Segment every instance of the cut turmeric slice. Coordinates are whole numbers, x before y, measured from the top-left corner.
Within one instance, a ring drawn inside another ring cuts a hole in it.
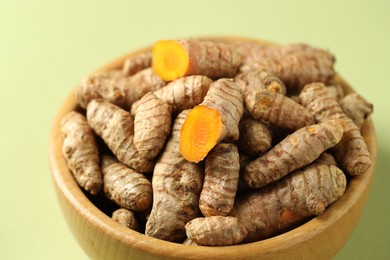
[[[184,76],[189,66],[189,57],[188,53],[184,47],[177,42],[173,40],[164,40],[158,42],[154,45],[153,52],[153,68],[156,74],[166,81],[170,81],[180,77]]]
[[[191,111],[185,121],[181,130],[180,143],[180,151],[184,158],[191,162],[198,162],[204,159],[210,150],[219,142],[225,139],[237,140],[239,136],[238,124],[243,113],[243,96],[241,87],[230,79],[223,78],[216,81],[211,84],[209,90],[202,103]]]
[[[191,162],[200,162],[216,144],[220,138],[222,131],[222,120],[219,111],[215,109],[200,105],[190,111],[186,121],[185,121],[181,130],[180,150],[184,158]]]

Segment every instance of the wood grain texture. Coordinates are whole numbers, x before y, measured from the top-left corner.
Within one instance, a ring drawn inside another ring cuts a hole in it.
[[[70,229],[81,246],[92,259],[222,259],[328,259],[332,257],[338,252],[348,239],[358,222],[366,201],[377,161],[377,148],[375,130],[371,119],[367,120],[362,128],[362,133],[367,143],[374,165],[364,174],[350,179],[345,194],[321,215],[314,218],[301,226],[283,234],[262,241],[241,245],[222,247],[209,247],[181,245],[156,239],[139,233],[122,226],[100,211],[82,192],[69,171],[61,151],[62,139],[60,132],[60,120],[67,112],[77,108],[74,90],[60,107],[52,126],[49,143],[49,161],[52,173],[52,178],[63,214]],[[133,54],[150,50],[149,48],[130,53],[102,67],[98,71],[121,68],[125,59]],[[237,41],[254,41],[250,39],[232,37],[214,37],[228,42]],[[337,77],[336,81],[340,83],[348,94],[354,90],[341,78]]]

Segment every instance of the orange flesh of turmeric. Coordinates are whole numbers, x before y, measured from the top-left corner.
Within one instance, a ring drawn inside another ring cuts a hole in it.
[[[189,67],[189,56],[187,50],[181,45],[177,42],[173,40],[164,40],[156,42],[153,48],[153,58],[152,65],[155,72],[160,78],[166,81],[171,81],[185,75]]]
[[[185,159],[191,162],[198,162],[204,159],[208,153],[218,142],[222,131],[222,123],[221,116],[218,110],[200,105],[191,110],[181,129],[180,142],[180,149],[181,153]]]

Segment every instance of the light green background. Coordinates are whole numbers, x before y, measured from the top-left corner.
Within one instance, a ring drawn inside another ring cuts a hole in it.
[[[106,62],[132,50],[151,44],[159,39],[203,35],[235,35],[267,39],[280,43],[303,42],[331,50],[337,57],[336,69],[358,92],[375,104],[374,120],[378,137],[379,162],[367,205],[356,230],[336,259],[390,259],[390,203],[389,161],[390,148],[389,129],[390,89],[390,1],[257,1],[239,0],[157,1],[141,0],[135,1],[39,0],[0,0],[0,188],[0,259],[88,259],[73,237],[62,216],[52,184],[48,163],[48,136],[53,118],[65,97],[82,77]]]

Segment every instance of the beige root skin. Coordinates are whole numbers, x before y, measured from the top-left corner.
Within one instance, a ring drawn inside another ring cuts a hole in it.
[[[145,173],[153,171],[154,162],[143,158],[138,152],[133,143],[134,136],[133,125],[133,120],[130,113],[108,102],[99,100],[92,100],[87,107],[87,119],[89,124],[94,130],[96,134],[100,136],[115,155],[119,161],[139,172]]]
[[[268,91],[263,91],[259,92],[254,92],[248,95],[247,99],[244,101],[249,114],[255,119],[267,121],[281,128],[294,131],[308,125],[314,124],[315,121],[312,115],[306,108],[287,97],[278,93],[272,93]]]
[[[284,56],[296,53],[307,52],[311,53],[316,52],[326,54],[327,52],[310,46],[305,44],[296,44],[280,45],[276,45],[272,44],[272,45],[255,42],[244,42],[235,44],[236,50],[241,56],[243,61],[244,66],[261,60],[267,58],[272,58],[279,59]]]
[[[334,97],[328,90],[326,86],[321,83],[314,83],[305,86],[300,95],[302,102],[313,115],[318,122],[336,118],[341,120],[344,130],[343,136],[340,142],[333,150],[336,160],[345,172],[351,175],[359,175],[365,173],[371,165],[371,158],[365,142],[360,132],[360,130],[352,120],[345,114],[337,101]]]
[[[334,157],[331,153],[327,152],[324,152],[316,161],[316,163],[320,163],[324,164],[337,166],[337,163]]]
[[[122,71],[108,71],[95,73],[83,79],[78,87],[76,91],[76,100],[81,107],[85,109],[90,101],[96,99],[101,99],[107,101],[127,110],[130,109],[132,103],[139,99],[148,92],[153,91],[167,84],[162,80],[153,72],[152,68],[146,68],[131,76],[124,75]]]
[[[341,100],[340,105],[342,109],[347,116],[353,120],[353,121],[358,127],[360,129],[367,118],[373,111],[373,104],[370,103],[366,100],[360,95],[355,93],[352,93],[347,95]]]
[[[261,240],[280,233],[294,227],[311,216],[321,214],[328,206],[341,197],[346,188],[346,178],[344,174],[340,169],[333,165],[315,162],[309,166],[292,173],[284,178],[252,193],[247,193],[238,198],[231,214],[240,220],[248,231],[248,235],[244,242],[251,242]]]
[[[151,51],[146,53],[140,53],[133,55],[125,60],[123,66],[122,71],[124,75],[131,76],[144,69],[151,67],[152,63],[152,55]]]
[[[246,64],[251,63],[257,60],[262,59],[265,53],[268,53],[270,46],[266,44],[260,43],[256,41],[251,41],[253,42],[241,42],[233,44],[232,45],[233,48],[238,52],[241,57],[243,65],[244,64]]]
[[[143,211],[151,207],[152,203],[152,186],[149,180],[142,174],[137,172],[109,156],[104,156],[102,159],[102,168],[104,184],[104,191],[107,197],[121,207],[134,211]]]
[[[168,84],[164,87],[154,92],[155,95],[166,102],[171,105],[174,112],[177,113],[184,110],[189,109],[201,103],[206,95],[212,81],[211,79],[205,76],[199,75],[194,75],[180,78],[173,81]]]
[[[122,225],[128,228],[136,231],[140,231],[140,226],[133,212],[129,210],[123,208],[119,208],[121,209],[115,210],[112,214],[112,219]]]
[[[64,136],[62,147],[62,151],[67,163],[68,167],[75,178],[78,184],[91,194],[96,195],[102,187],[102,176],[99,163],[99,151],[95,139],[95,135],[88,123],[86,119],[82,114],[72,111],[67,114],[61,121],[61,131]]]
[[[152,93],[148,93],[139,100],[138,108],[135,115],[134,122],[134,145],[141,156],[147,159],[152,160],[157,157],[163,147],[171,129],[171,115],[172,109],[170,105],[158,98]]]
[[[218,143],[210,152],[206,158],[205,163],[205,174],[202,191],[201,192],[199,202],[199,207],[203,215],[207,217],[210,216],[227,216],[233,208],[234,201],[238,185],[239,173],[240,170],[239,155],[237,147],[233,144],[223,143]]]
[[[260,58],[254,58],[252,62],[249,62],[241,67],[241,71],[250,71],[255,69],[268,71],[282,80],[286,84],[288,88],[298,90],[302,89],[304,85],[314,82],[321,82],[328,83],[334,77],[335,73],[333,66],[335,61],[334,56],[326,51],[314,48],[303,44],[297,45],[275,46],[267,48],[268,50],[258,55]]]
[[[240,136],[238,142],[238,148],[243,152],[250,156],[255,157],[267,151],[271,148],[272,144],[272,134],[266,125],[259,121],[251,118],[247,116],[243,116],[240,121],[239,126]]]
[[[278,78],[274,76],[268,72],[263,70],[254,70],[246,72],[242,72],[235,76],[235,81],[242,87],[243,91],[244,101],[250,93],[266,90],[272,92],[279,93],[285,95],[286,93],[286,88],[283,82]]]
[[[332,84],[328,86],[327,87],[329,93],[330,91],[330,95],[332,95],[336,101],[337,100],[339,102],[344,98],[345,94],[343,88],[339,83],[333,82],[332,83]]]
[[[243,224],[235,218],[230,216],[226,217],[222,216],[211,216],[213,217],[197,218],[189,222],[185,225],[187,236],[198,245],[209,246],[223,246],[234,245],[239,243],[247,236],[248,232]]]
[[[153,67],[156,73],[163,79],[169,81],[185,76],[192,75],[203,75],[215,79],[226,77],[234,77],[241,63],[241,56],[232,48],[227,44],[209,41],[204,41],[193,39],[186,40],[166,40],[157,42],[154,46],[153,51]]]
[[[76,99],[78,103],[81,107],[85,109],[90,101],[96,99],[103,99],[109,102],[117,105],[123,107],[125,106],[126,100],[125,95],[123,90],[126,88],[126,81],[122,71],[118,70],[113,70],[111,71],[106,71],[95,73],[86,77],[82,79],[79,85],[76,90]]]
[[[243,111],[243,97],[241,88],[232,80],[223,78],[212,83],[202,103],[191,111],[183,125],[180,138],[180,150],[185,159],[192,162],[198,162],[204,159],[210,150],[219,142],[226,139],[237,140],[239,136],[239,131],[238,127]]]
[[[188,114],[189,110],[183,110],[177,117],[174,123],[171,137],[168,141],[164,150],[158,160],[154,169],[152,182],[153,188],[153,203],[152,210],[148,219],[146,226],[145,234],[160,239],[179,242],[184,240],[186,236],[184,227],[187,222],[199,216],[200,212],[198,207],[199,197],[203,182],[203,169],[202,165],[189,162],[182,157],[179,148],[180,130]]]
[[[153,92],[154,95],[168,104],[172,106],[172,113],[177,114],[182,111],[193,107],[201,103],[206,95],[212,81],[211,79],[205,76],[199,75],[195,75],[193,76],[188,76],[177,79],[169,83],[165,86]],[[131,113],[133,116],[135,115],[139,105],[140,101],[136,101],[132,106]]]
[[[343,134],[343,128],[341,122],[337,120],[330,120],[323,123],[309,126],[300,129],[288,136],[265,154],[248,164],[245,168],[243,174],[243,178],[247,185],[252,188],[258,188],[275,181],[283,177],[289,173],[309,164],[319,157],[323,152],[339,143]]]

